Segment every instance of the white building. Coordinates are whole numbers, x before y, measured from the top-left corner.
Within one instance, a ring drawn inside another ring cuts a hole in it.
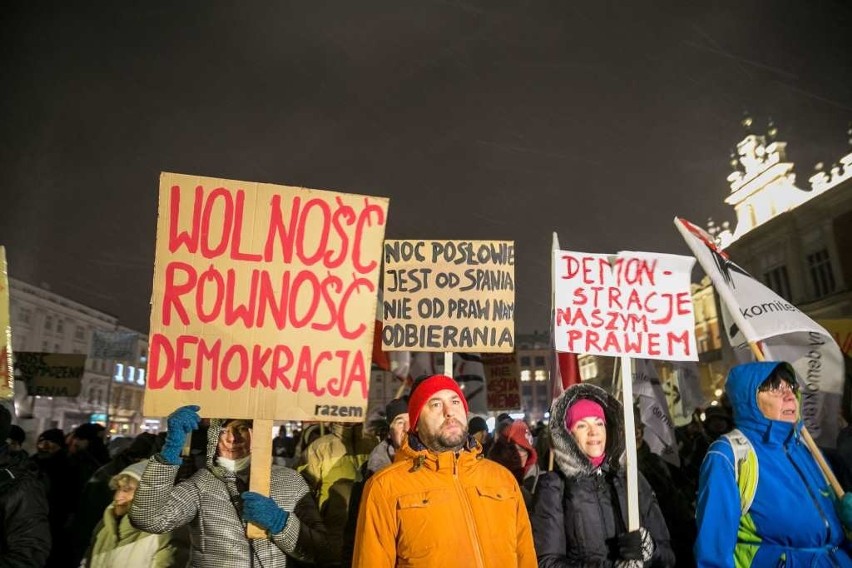
[[[24,381],[15,381],[15,406],[18,422],[27,433],[26,448],[32,450],[39,433],[50,428],[62,428],[67,434],[81,423],[98,422],[106,426],[108,421],[111,435],[135,435],[146,429],[158,430],[159,420],[146,423],[141,414],[144,391],[147,350],[147,336],[139,333],[132,360],[117,361],[87,357],[80,393],[77,397],[28,396]],[[46,287],[34,286],[9,277],[10,311],[13,352],[35,352],[81,354],[88,355],[94,330],[115,331],[133,331],[120,325],[117,318],[54,293]]]

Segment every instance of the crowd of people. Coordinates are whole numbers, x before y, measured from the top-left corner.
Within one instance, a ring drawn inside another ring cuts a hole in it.
[[[239,418],[201,419],[199,406],[178,407],[167,419],[167,432],[106,445],[104,429],[96,424],[81,424],[69,434],[54,428],[40,434],[32,457],[23,450],[25,434],[0,405],[0,567],[285,567],[503,567],[852,566],[852,547],[846,533],[852,528],[852,493],[838,498],[803,439],[800,395],[794,370],[784,362],[737,365],[727,377],[725,402],[677,430],[681,467],[672,467],[643,443],[641,422],[637,419],[638,510],[632,518],[629,509],[622,402],[595,384],[575,384],[554,400],[548,424],[529,425],[506,414],[498,416],[492,433],[483,417],[470,415],[464,393],[453,378],[437,375],[416,379],[407,396],[388,403],[381,419],[367,424],[305,424],[301,432],[274,438],[269,496],[249,491],[253,423]],[[828,458],[845,480],[843,457],[832,453]],[[261,528],[264,538],[247,538],[248,524]]]

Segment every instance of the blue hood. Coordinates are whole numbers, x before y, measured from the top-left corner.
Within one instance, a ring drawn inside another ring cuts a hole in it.
[[[738,429],[752,433],[757,434],[765,441],[775,440],[782,441],[790,435],[795,427],[797,431],[801,429],[801,400],[799,405],[800,409],[799,418],[795,425],[786,422],[771,420],[765,417],[759,408],[757,402],[757,392],[760,385],[780,366],[786,366],[793,377],[797,376],[794,370],[788,363],[780,362],[764,361],[744,364],[733,367],[728,375],[725,388],[727,394],[732,405],[734,421]]]

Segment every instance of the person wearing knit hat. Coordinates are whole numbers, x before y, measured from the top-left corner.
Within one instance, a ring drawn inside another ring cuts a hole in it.
[[[667,567],[675,565],[675,557],[671,547],[669,532],[653,491],[645,478],[638,472],[638,487],[640,526],[636,531],[626,531],[627,512],[621,505],[626,502],[626,474],[623,464],[625,446],[622,405],[617,399],[598,386],[580,382],[568,388],[553,402],[549,426],[553,456],[557,469],[541,476],[536,490],[531,516],[536,551],[541,565],[601,565],[621,567],[649,565]]]
[[[533,443],[533,438],[527,423],[522,420],[516,420],[509,424],[497,438],[487,458],[499,463],[512,472],[522,489],[524,496],[525,504],[530,508],[541,472],[538,466],[538,455]]]
[[[44,486],[37,476],[37,468],[27,457],[25,453],[11,451],[6,442],[11,426],[11,413],[4,405],[0,403],[0,566],[44,566],[51,546],[48,506]]]
[[[110,479],[109,486],[114,492],[113,499],[103,512],[102,518],[96,526],[92,534],[90,543],[84,557],[86,568],[108,568],[118,566],[130,567],[134,566],[157,567],[185,566],[189,558],[189,550],[170,532],[155,534],[136,529],[131,523],[128,514],[147,463],[144,460],[128,466]]]
[[[416,382],[409,396],[408,407],[410,427],[392,464],[373,475],[366,484],[358,518],[353,563],[354,568],[390,568],[401,565],[457,566],[461,565],[535,567],[537,563],[528,516],[520,488],[510,472],[495,462],[482,458],[482,448],[468,433],[468,406],[462,390],[453,378],[442,375],[432,375]]]

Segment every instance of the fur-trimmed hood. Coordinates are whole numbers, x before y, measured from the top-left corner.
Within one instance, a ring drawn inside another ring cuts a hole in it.
[[[212,418],[210,421],[207,433],[206,464],[207,468],[218,478],[223,479],[230,477],[234,477],[234,473],[217,464],[216,460],[217,456],[219,437],[224,428],[224,426],[230,419]],[[242,474],[248,470],[244,469],[238,472]]]
[[[573,478],[592,474],[596,469],[579,447],[565,425],[566,412],[574,403],[581,399],[589,399],[597,403],[603,408],[606,422],[606,457],[604,465],[612,470],[620,470],[625,449],[622,404],[605,390],[593,384],[581,383],[570,387],[553,402],[549,426],[555,462],[566,477]]]

